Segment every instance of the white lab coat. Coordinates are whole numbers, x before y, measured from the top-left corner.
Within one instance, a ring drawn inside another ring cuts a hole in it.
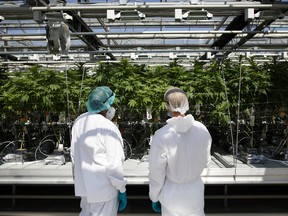
[[[74,168],[74,179],[75,195],[81,197],[86,197],[89,204],[90,203],[105,202],[114,198],[118,195],[118,191],[122,192],[126,192],[126,182],[122,165],[124,160],[123,141],[120,132],[114,123],[100,114],[96,114],[84,113],[77,118],[74,123],[72,129],[71,152],[71,157]]]
[[[109,201],[93,203],[88,203],[86,197],[81,197],[80,207],[82,209],[79,215],[80,216],[116,216],[117,214],[118,206],[118,202],[117,197]]]
[[[188,115],[184,117],[174,117],[168,120],[166,125],[158,130],[152,138],[149,159],[149,193],[150,199],[154,202],[160,201],[162,208],[162,216],[204,216],[204,184],[201,178],[201,174],[211,159],[210,151],[211,147],[212,139],[207,129],[202,123],[195,121],[192,115]]]

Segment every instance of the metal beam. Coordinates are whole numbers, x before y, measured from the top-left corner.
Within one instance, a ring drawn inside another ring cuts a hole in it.
[[[238,30],[238,31],[243,29],[247,26],[248,22],[244,20],[244,15],[240,15],[240,16],[235,17],[233,21],[226,27],[225,31],[231,31]],[[212,47],[218,47],[221,49],[226,45],[239,33],[236,32],[231,34],[223,33],[212,45]]]
[[[9,54],[2,53],[4,54],[0,54],[0,57],[5,60],[17,61],[18,59],[16,56]]]
[[[27,54],[38,53],[48,54],[46,46],[45,24],[36,24],[33,20],[33,11],[40,11],[44,14],[49,11],[64,11],[73,17],[73,21],[69,22],[72,43],[68,54],[83,56],[88,59],[89,54],[107,54],[112,60],[124,56],[129,58],[129,53],[137,53],[144,52],[153,53],[176,52],[176,47],[181,48],[179,52],[185,52],[185,50],[202,54],[206,52],[223,52],[227,55],[231,52],[260,52],[261,49],[276,55],[287,48],[288,34],[287,28],[288,21],[287,16],[274,22],[265,21],[267,27],[273,31],[266,31],[259,24],[264,21],[261,16],[251,22],[251,26],[259,25],[256,29],[247,31],[243,30],[248,25],[243,17],[245,9],[263,10],[267,12],[277,13],[288,9],[288,4],[263,4],[259,1],[213,1],[204,0],[198,3],[184,2],[140,2],[131,1],[124,5],[116,4],[112,2],[83,3],[89,0],[78,0],[78,4],[71,4],[51,6],[20,5],[1,4],[0,13],[7,21],[1,22],[0,27],[10,34],[0,34],[0,43],[2,55],[15,55],[19,56]],[[146,14],[146,20],[128,21],[120,20],[110,23],[107,19],[107,9],[113,9],[117,11],[128,9],[136,9]],[[175,9],[190,10],[207,10],[215,16],[210,20],[187,20],[175,21]],[[31,40],[31,46],[21,45],[24,40]],[[250,51],[255,46],[259,47],[257,51]],[[166,31],[145,31],[150,29]],[[20,30],[24,33],[20,35],[16,34]],[[21,52],[22,48],[29,51]],[[193,31],[177,31],[182,30],[195,30]],[[138,52],[140,46],[143,51]],[[211,39],[216,39],[214,43]]]
[[[180,38],[190,36],[193,38],[196,37],[204,38],[206,37],[208,38],[222,35],[221,32],[215,33],[217,32],[192,32],[194,31],[188,32],[174,32],[169,32],[139,32],[111,33],[106,33],[102,32],[100,33],[92,32],[86,33],[88,32],[77,32],[71,33],[72,39],[78,39],[78,37],[90,35],[96,35],[100,39],[104,39],[106,38],[111,39],[116,38],[121,39],[138,38],[142,36],[144,38],[148,38],[152,37],[156,39],[159,38],[163,39],[171,36],[173,38],[177,37]],[[10,40],[14,41],[21,40],[26,40],[30,38],[32,40],[36,39],[37,40],[43,39],[44,40],[46,39],[46,35],[43,33],[36,34],[36,33],[28,33],[24,34],[0,34],[0,38],[4,41],[5,40]],[[266,32],[261,31],[257,32],[245,32],[235,31],[239,33],[232,32],[224,34],[240,34],[234,37],[241,38],[253,33],[258,34],[262,37],[264,35],[272,38],[279,37],[279,38],[283,37],[287,37],[288,31]],[[105,45],[103,44],[98,47],[102,47]]]
[[[165,49],[165,48],[169,49],[174,48],[175,50],[176,45],[174,44],[160,44],[162,43],[154,44],[146,44],[142,43],[138,44],[133,44],[129,43],[131,44],[117,44],[119,45],[114,44],[109,46],[111,50],[124,49],[135,49],[139,47],[141,47],[145,49],[149,48],[150,49]],[[243,44],[241,49],[248,49],[252,47],[257,47],[260,49],[282,49],[287,46],[287,43],[284,42],[280,43],[266,44],[256,43]],[[199,49],[202,48],[206,49],[212,47],[208,44],[180,44],[176,47],[190,49],[195,48]],[[18,51],[23,49],[27,49],[27,47],[25,46],[3,46],[2,48],[6,49],[8,51]],[[86,52],[82,50],[85,50],[86,46],[84,45],[71,45],[69,49],[75,51],[79,50],[79,52]],[[37,46],[29,46],[29,49],[33,51],[39,51],[44,50],[48,47],[47,46],[41,45]],[[226,47],[229,51],[233,46],[234,45],[227,45]]]
[[[69,27],[72,32],[84,32],[82,33],[89,32],[93,32],[91,28],[87,25],[79,15],[74,12],[68,11],[66,11],[66,13],[73,17],[73,20],[68,22]],[[101,41],[96,35],[96,32],[95,34],[87,35],[81,35],[79,34],[78,36],[82,41],[88,45],[90,49],[95,50],[99,50],[99,48],[105,48],[105,46]],[[108,55],[111,59],[112,60],[116,60],[115,55],[114,57],[112,53],[108,53],[110,54]]]
[[[245,43],[251,39],[256,36],[257,33],[256,32],[261,31],[267,26],[269,26],[269,24],[270,24],[275,20],[267,20],[269,21],[265,21],[260,24],[260,25],[255,28],[255,32],[253,32],[248,34],[248,35],[243,38],[241,38],[239,42],[238,42],[233,46],[232,47],[229,51],[225,52],[225,56],[227,56],[234,50],[241,46]]]
[[[141,22],[137,21],[129,22],[117,22],[111,23],[104,20],[102,20],[107,28],[113,29],[111,28],[128,27],[158,27],[161,25],[162,27],[169,28],[177,27],[178,28],[187,27],[191,27],[191,26],[200,28],[201,27],[212,27],[217,25],[217,28],[213,30],[218,30],[218,25],[222,27],[226,27],[228,25],[226,17],[223,23],[223,20],[219,21],[211,20],[196,20],[198,21],[188,20],[183,22],[167,21],[159,21],[154,20],[150,21],[141,20]],[[15,29],[25,28],[26,29],[34,29],[45,28],[45,24],[27,23],[7,23],[4,22],[0,23],[0,28]],[[280,28],[286,25],[288,25],[288,20],[275,20],[274,22],[270,24],[271,29],[272,28]],[[102,24],[98,24],[100,22],[91,20],[89,24],[90,28],[102,28]]]
[[[227,51],[226,49],[221,49],[217,50],[208,48],[204,49],[199,48],[197,49],[183,49],[179,50],[175,49],[171,50],[163,49],[152,50],[148,49],[136,50],[129,50],[125,49],[119,50],[101,50],[81,51],[72,51],[68,53],[71,54],[78,54],[83,53],[81,54],[94,53],[103,54],[103,53],[107,54],[112,53],[125,53],[167,53],[171,52],[184,53],[197,53],[212,52],[214,51],[223,53]],[[256,50],[250,49],[239,49],[233,51],[236,53],[242,52],[259,53],[270,53],[281,52],[286,51],[281,48],[277,49],[254,49]],[[30,54],[49,54],[48,51],[24,51],[20,53],[21,55]],[[7,54],[19,54],[19,52],[15,51],[0,51],[0,55]]]
[[[81,5],[77,4],[75,5],[71,4],[66,6],[46,7],[32,7],[32,11],[59,11],[66,10],[73,11],[71,10],[78,11],[83,11],[81,10],[90,11],[113,10],[133,10],[135,9],[143,11],[148,10],[157,10],[161,9],[164,10],[183,9],[187,10],[200,9],[229,9],[230,11],[235,9],[240,10],[249,8],[266,9],[283,9],[288,8],[288,4],[262,4],[259,2],[221,2],[205,4],[192,4],[184,2],[178,3],[167,3],[169,2],[161,3],[153,3],[145,2],[141,4],[130,4],[125,5],[109,4],[97,4]]]
[[[263,31],[264,28],[271,25],[277,18],[274,19],[268,20],[263,21],[259,26],[258,26],[252,31],[254,32],[249,33],[247,36],[241,39],[240,40],[240,41],[235,44],[231,49],[230,47],[230,51],[226,52],[225,55],[226,56],[227,56],[234,50],[241,46],[245,43],[249,41],[251,39],[256,36],[257,32],[262,31]],[[284,11],[282,12],[284,13],[288,11],[286,10]]]
[[[243,14],[234,18],[232,22],[231,21],[227,27],[226,27],[225,31],[230,30],[241,30],[245,28],[247,26],[248,22],[249,21],[245,21],[245,15]],[[228,44],[231,40],[237,36],[237,33],[229,34],[224,33],[216,40],[214,42],[211,46],[212,48],[216,47],[220,49],[221,49]],[[205,53],[200,59],[202,60],[207,59],[207,55]],[[213,54],[216,54],[218,52],[213,52]]]

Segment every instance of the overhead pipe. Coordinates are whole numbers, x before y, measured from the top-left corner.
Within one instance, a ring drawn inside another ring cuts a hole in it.
[[[162,50],[138,50],[134,49],[136,50],[102,50],[82,51],[69,51],[68,54],[91,53],[91,54],[96,53],[94,54],[120,53],[167,53],[171,52],[176,53],[180,53],[209,52],[216,52],[223,53],[228,51],[224,49],[216,50],[218,49],[192,49],[194,50],[188,49],[189,50],[184,49],[176,50],[178,49],[172,50],[166,50],[168,49]],[[235,49],[237,50],[233,50],[233,53],[243,52],[244,53],[246,52],[255,53],[253,52],[260,53],[282,52],[286,50],[284,49]],[[49,55],[51,54],[47,51],[24,51],[20,53],[16,51],[0,51],[0,55],[7,54],[15,55],[15,54],[19,55],[32,54],[44,54]]]
[[[137,44],[133,44],[128,44],[122,45],[120,44],[116,45],[114,44],[107,46],[111,49],[117,49],[125,47],[127,49],[131,49],[141,47],[145,49],[146,46],[150,49],[152,49],[175,48],[175,44],[159,44],[161,43],[155,44],[143,44],[145,43]],[[240,47],[242,48],[260,47],[264,48],[265,46],[267,50],[267,48],[272,47],[276,50],[276,47],[282,48],[286,45],[284,42],[280,43],[266,44],[254,42],[255,43],[244,44]],[[192,43],[194,44],[177,44],[177,47],[184,48],[199,48],[211,48],[211,45],[207,44],[198,44]],[[19,51],[19,49],[27,49],[27,46],[19,46],[13,45],[13,47],[6,45],[8,46],[4,46],[0,47],[3,48],[7,50],[9,49],[10,51],[15,50]],[[87,48],[87,46],[85,45],[71,45],[69,50],[73,50],[80,49],[77,51],[81,52]],[[34,46],[36,45],[32,46],[28,46],[30,50],[42,50],[47,48],[48,47],[43,45],[39,46]],[[228,49],[233,47],[233,45],[227,45],[226,48]]]
[[[188,31],[153,31],[133,32],[82,32],[71,32],[70,35],[117,35],[115,36],[124,35],[137,35],[139,34],[144,35],[149,34],[158,35],[162,35],[169,34],[167,35],[174,34],[266,34],[264,35],[271,34],[288,34],[288,30],[275,30],[263,31],[259,31],[231,30],[190,30]],[[24,34],[0,34],[0,37],[11,36],[19,37],[20,36],[46,36],[45,32],[41,34],[30,33],[26,33]]]
[[[135,34],[249,34],[254,33],[277,34],[275,33],[282,34],[288,34],[288,31],[281,31],[276,30],[268,31],[252,31],[234,30],[210,30],[196,30],[192,31],[188,30],[190,31],[152,31],[134,32],[123,32],[119,33],[113,32],[106,32],[102,34],[106,34],[113,35],[122,34],[130,34],[128,35]],[[83,34],[80,32],[78,32],[74,34]],[[93,32],[87,32],[87,34],[91,34]]]
[[[144,40],[151,39],[201,39],[208,39],[218,37],[222,34],[173,34],[159,34],[146,34],[138,33],[136,34],[130,34],[132,35],[126,34],[120,34],[114,35],[116,34],[109,35],[103,34],[99,35],[97,34],[98,39],[102,39],[102,40],[106,39],[123,40],[140,39]],[[1,40],[6,41],[22,41],[27,40],[31,41],[31,40],[35,41],[46,40],[46,36],[36,35],[38,36],[32,35],[22,35],[12,36],[0,35]],[[272,34],[262,33],[254,36],[253,38],[263,38],[263,37],[271,39],[280,39],[287,38],[287,33],[285,34]],[[248,34],[239,34],[234,38],[242,38],[246,36]],[[71,37],[71,40],[77,38],[75,37]],[[81,36],[81,33],[77,34]]]
[[[117,27],[128,27],[126,26],[132,27],[134,26],[139,27],[143,26],[148,27],[146,26],[152,27],[157,26],[157,28],[160,24],[163,26],[173,27],[176,26],[178,27],[185,26],[197,25],[197,27],[202,26],[213,26],[219,23],[219,21],[211,20],[199,20],[195,21],[191,20],[188,20],[184,22],[179,22],[163,21],[150,20],[146,22],[142,20],[141,22],[115,22],[105,22],[105,26],[108,27],[112,28]],[[11,29],[10,28],[16,29],[21,28],[29,28],[33,29],[35,28],[40,29],[38,28],[43,28],[47,25],[45,23],[41,24],[29,23],[23,23],[19,24],[11,23],[2,23],[4,22],[0,23],[0,27]],[[287,25],[288,21],[288,20],[276,20],[269,26],[274,27],[283,27],[283,25]],[[98,27],[100,28],[102,24],[101,25],[97,22],[90,21],[89,26],[92,27]],[[224,22],[222,21],[221,20],[220,25],[227,26],[227,24],[221,22]]]
[[[33,64],[41,65],[42,64],[50,68],[62,68],[60,67],[66,68],[67,64],[71,63],[71,67],[74,66],[75,60],[71,61],[41,61],[40,62],[36,61],[14,61],[2,62],[0,63],[6,64],[13,65],[17,67],[28,67]],[[131,59],[131,62],[135,63],[148,64],[146,65],[153,64],[158,64],[156,65],[163,64],[168,64],[173,61],[173,59],[169,60],[170,59],[155,59],[151,59],[140,60],[138,59],[135,60]],[[95,67],[97,63],[103,62],[106,63],[118,63],[121,61],[119,60],[106,60],[94,62],[91,62],[91,60],[83,61],[77,61],[83,63],[84,63],[84,67],[88,68]],[[192,59],[182,59],[182,61],[178,63],[181,65],[185,64],[189,64],[188,63],[193,65],[192,61],[197,59],[190,60]],[[267,59],[255,59],[254,61],[257,63],[264,63],[271,62],[271,60]],[[209,60],[197,60],[197,61],[202,62],[206,62],[207,63],[212,62]],[[285,59],[279,59],[278,62],[287,62],[287,60]],[[233,62],[239,62],[239,60],[234,58],[230,60]],[[53,67],[50,67],[49,64],[53,64]]]
[[[218,31],[219,31],[220,28],[224,26],[224,24],[227,20],[229,17],[230,16],[226,16],[224,17],[223,17],[221,21],[218,25],[215,30]],[[209,44],[211,40],[212,39],[208,39],[205,43],[205,44]]]
[[[79,11],[83,10],[87,11],[112,10],[133,10],[135,9],[140,10],[167,9],[183,9],[187,10],[200,9],[213,9],[217,8],[226,9],[245,9],[249,8],[266,9],[288,9],[288,4],[262,4],[259,2],[253,2],[249,3],[245,2],[235,2],[229,3],[225,2],[216,4],[216,3],[203,4],[191,5],[190,3],[184,4],[178,4],[172,3],[170,4],[166,2],[164,3],[147,3],[140,5],[141,4],[133,5],[125,5],[97,4],[81,5],[77,4],[73,6],[72,5],[49,7],[31,7],[31,11],[58,11],[67,10],[71,11],[74,10]]]
[[[146,2],[141,4],[140,3],[134,4],[128,5],[130,4],[124,5],[99,3],[83,5],[84,4],[67,4],[64,6],[50,6],[44,7],[46,6],[25,7],[22,5],[10,6],[12,5],[1,5],[0,12],[15,12],[15,9],[22,13],[24,10],[31,11],[29,10],[36,11],[63,11],[67,10],[72,11],[78,11],[83,10],[88,11],[111,10],[122,10],[120,9],[128,10],[132,10],[136,9],[141,10],[165,9],[163,10],[176,9],[192,10],[195,9],[231,9],[229,10],[236,9],[240,9],[238,10],[250,8],[265,9],[287,9],[288,5],[279,3],[280,4],[261,4],[261,2],[221,2],[217,3],[207,2],[207,4],[195,4],[185,3],[179,4],[164,2],[160,3]]]
[[[106,34],[108,35],[102,34],[97,34],[98,39],[116,39],[120,40],[125,39],[152,39],[206,39],[218,37],[222,34],[189,34],[191,33],[186,34],[182,34],[178,33],[179,34],[174,33],[170,34],[169,33],[161,34],[162,33],[154,34],[147,34],[140,33],[136,34],[130,34],[125,35],[119,34],[116,35],[112,34],[113,35]],[[265,33],[259,34],[259,33],[253,38],[264,38],[262,37],[269,38],[287,38],[287,33],[279,34],[271,34]],[[244,34],[239,34],[234,38],[242,38],[246,36],[247,34],[242,33]]]

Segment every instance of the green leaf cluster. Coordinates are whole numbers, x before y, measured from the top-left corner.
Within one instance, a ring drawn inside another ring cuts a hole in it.
[[[59,73],[54,70],[43,69],[37,66],[33,66],[26,71],[16,72],[10,75],[14,76],[8,80],[1,88],[2,92],[2,100],[7,110],[27,112],[28,111],[36,111],[40,110],[45,111],[59,112],[63,110],[65,101],[65,99],[63,96],[63,89],[65,89],[65,81]]]
[[[162,97],[169,86],[179,87],[186,91],[190,105],[189,112],[193,114],[195,118],[208,123],[217,123],[226,124],[230,119],[235,120],[238,106],[240,106],[241,114],[245,115],[252,106],[261,111],[267,110],[267,103],[274,103],[273,109],[280,107],[287,107],[286,97],[288,89],[286,84],[288,80],[286,71],[287,63],[281,63],[276,61],[272,64],[259,65],[253,59],[247,59],[248,64],[239,59],[239,62],[233,62],[229,60],[212,62],[208,65],[195,61],[192,69],[187,69],[181,66],[177,60],[166,66],[148,66],[144,64],[139,65],[133,64],[124,59],[117,63],[98,63],[89,73],[84,63],[76,63],[74,67],[61,72],[37,66],[33,66],[24,71],[9,72],[9,78],[6,72],[0,73],[2,80],[0,99],[3,109],[15,112],[34,112],[38,111],[59,113],[64,111],[73,117],[77,117],[81,113],[86,111],[86,101],[91,90],[98,86],[108,85],[116,94],[115,105],[120,121],[132,120],[141,121],[146,118],[146,110],[151,108],[154,119],[160,117],[164,120],[166,116],[166,104]],[[202,115],[196,115],[195,105],[200,106]]]

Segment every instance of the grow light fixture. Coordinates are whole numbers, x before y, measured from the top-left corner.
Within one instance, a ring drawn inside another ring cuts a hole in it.
[[[190,55],[184,54],[175,54],[172,52],[170,52],[169,55],[169,59],[172,59],[170,60],[175,59],[189,59],[190,57]]]
[[[214,56],[215,59],[224,59],[225,57],[224,53],[220,52],[221,53],[216,53]]]
[[[110,60],[110,56],[108,56],[105,54],[97,54],[99,55],[94,55],[94,59],[98,61],[103,61]]]
[[[176,58],[176,55],[172,52],[170,52],[169,55],[169,59],[171,59],[171,60]]]
[[[34,55],[30,55],[28,56],[29,60],[34,61],[39,61],[40,59],[39,55],[37,54],[32,54]]]
[[[18,60],[21,61],[28,61],[29,59],[29,57],[27,56],[22,56],[18,57]]]
[[[137,59],[137,55],[134,53],[132,53],[131,52],[130,57],[132,60],[136,60]]]
[[[66,21],[74,19],[71,17],[73,16],[68,15],[67,13],[57,12],[49,12],[45,14],[45,19],[48,21]]]
[[[138,59],[150,59],[153,57],[149,54],[140,54],[139,56],[138,54]]]
[[[208,12],[208,11],[203,9],[201,10],[190,10],[183,13],[182,9],[175,9],[175,21],[190,20],[204,20],[211,19],[213,18],[213,14]]]
[[[205,55],[206,59],[210,59],[209,60],[213,58],[214,58],[214,54],[213,56],[211,52],[206,52]]]
[[[190,57],[190,55],[184,54],[176,54],[176,59],[189,59]]]
[[[108,21],[112,22],[116,20],[140,20],[145,19],[146,15],[135,9],[133,10],[123,10],[117,13],[116,14],[115,10],[107,10],[107,17]]]
[[[64,59],[64,61],[69,60],[74,60],[74,57],[67,55],[64,55],[60,56],[60,59],[58,59],[63,61]]]
[[[52,58],[55,62],[56,61],[60,60],[60,56],[58,55],[53,55]]]
[[[285,50],[285,52],[282,52],[281,57],[284,59],[288,59],[288,54]]]
[[[255,18],[260,19],[269,20],[282,19],[286,16],[285,15],[283,12],[276,10],[262,10],[264,11],[260,11],[255,14]]]
[[[245,21],[250,21],[254,20],[255,16],[254,12],[255,14],[254,8],[249,8],[245,9]]]
[[[151,59],[152,58],[151,54],[139,54],[131,53],[130,57],[132,60],[143,59],[141,60],[146,59]]]
[[[121,15],[121,13],[120,12],[116,14],[115,11],[116,10],[107,10],[106,15],[108,21],[111,22],[116,21],[114,20],[119,20]]]
[[[145,19],[145,14],[144,14],[139,11],[135,9],[133,10],[124,10],[120,12],[121,14],[121,20],[138,20]]]
[[[245,55],[246,59],[247,58],[253,57],[252,56],[250,52],[246,52]]]

